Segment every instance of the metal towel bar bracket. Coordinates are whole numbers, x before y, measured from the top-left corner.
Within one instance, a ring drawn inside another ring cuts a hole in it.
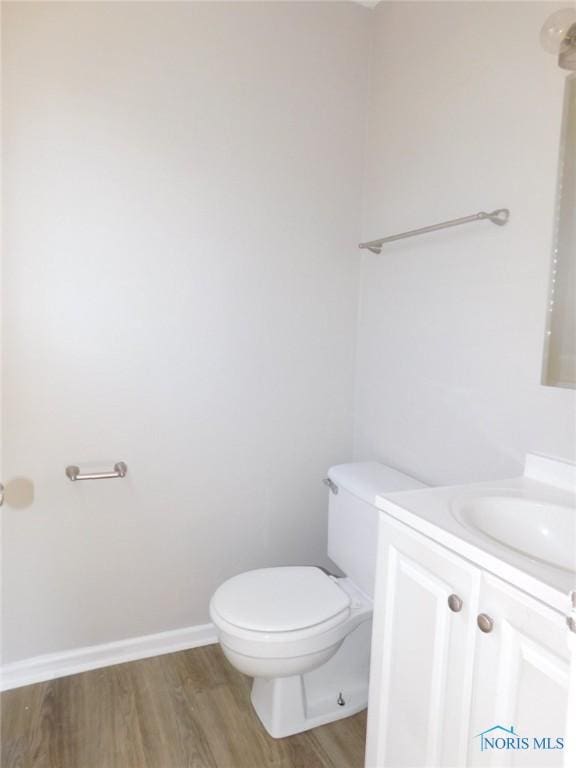
[[[508,222],[510,214],[509,209],[503,208],[488,212],[482,211],[472,215],[459,218],[437,224],[416,229],[379,239],[359,244],[359,248],[363,249],[367,249],[376,254],[380,254],[382,249],[383,244],[406,238],[468,223],[475,221],[486,219],[499,226],[503,226]]]
[[[81,474],[78,466],[70,466],[66,467],[65,474],[71,481],[88,480],[93,480],[117,478],[124,478],[128,470],[126,463],[121,461],[115,464],[112,472],[89,473]]]

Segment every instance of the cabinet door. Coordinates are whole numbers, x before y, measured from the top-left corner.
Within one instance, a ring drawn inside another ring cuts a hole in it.
[[[372,653],[366,765],[370,768],[417,766],[447,766],[464,765],[467,750],[476,619],[480,572],[471,564],[404,525],[383,516],[380,528],[379,561],[376,586]],[[463,603],[459,611],[451,610],[448,600],[452,594],[458,596]]]
[[[488,632],[477,631],[474,688],[468,766],[543,766],[550,768],[564,765],[564,751],[559,749],[544,749],[536,747],[534,739],[550,738],[544,745],[554,746],[557,737],[566,738],[566,726],[570,669],[570,653],[565,615],[558,613],[521,591],[490,575],[485,575],[482,581],[479,610],[493,621],[484,625]],[[497,747],[495,742],[485,742],[480,734],[496,727],[488,736],[506,738],[513,728],[515,738],[526,738],[529,744],[518,749],[518,741],[513,741],[514,748]]]
[[[570,630],[568,637],[568,644],[570,652],[570,661],[569,684],[566,724],[566,735],[567,743],[564,756],[564,764],[565,768],[574,768],[576,765],[576,631]],[[572,594],[572,606],[571,616],[576,619],[576,590]]]

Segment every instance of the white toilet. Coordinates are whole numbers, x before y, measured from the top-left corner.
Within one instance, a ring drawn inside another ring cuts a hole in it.
[[[357,713],[367,706],[372,605],[376,557],[378,513],[374,505],[375,497],[380,494],[426,487],[422,483],[389,467],[373,462],[334,466],[330,470],[326,482],[330,488],[328,542],[328,556],[347,576],[342,578],[330,575],[319,567],[303,566],[274,567],[250,571],[231,578],[217,589],[210,602],[210,616],[217,629],[222,650],[232,665],[245,674],[254,678],[251,699],[258,716],[269,733],[277,739]]]

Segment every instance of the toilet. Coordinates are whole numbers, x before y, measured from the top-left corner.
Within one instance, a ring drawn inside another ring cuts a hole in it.
[[[325,481],[329,489],[328,556],[346,576],[335,576],[317,566],[290,566],[263,568],[242,573],[224,582],[215,592],[210,603],[210,612],[224,655],[237,670],[253,678],[251,701],[264,727],[275,738],[285,737],[356,713],[367,707],[371,630],[372,604],[376,564],[378,517],[375,500],[378,495],[426,487],[423,483],[376,461],[332,466]]]

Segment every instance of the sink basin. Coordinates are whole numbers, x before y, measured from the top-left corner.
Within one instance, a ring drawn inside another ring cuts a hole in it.
[[[576,572],[576,510],[570,507],[557,505],[518,496],[506,496],[488,495],[456,498],[452,504],[452,511],[455,517],[468,528],[528,557],[571,572]]]

